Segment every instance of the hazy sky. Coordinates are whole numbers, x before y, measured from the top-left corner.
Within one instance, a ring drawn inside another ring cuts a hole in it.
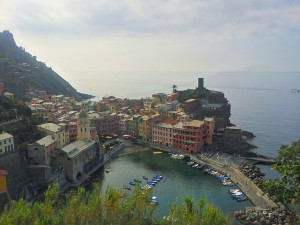
[[[12,32],[17,43],[65,77],[82,74],[94,73],[98,71],[199,71],[203,72],[232,71],[300,71],[300,0],[294,0],[83,0],[0,0],[0,30],[8,30]]]

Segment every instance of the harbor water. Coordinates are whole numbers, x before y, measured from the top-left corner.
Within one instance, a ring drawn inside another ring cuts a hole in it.
[[[242,202],[238,202],[232,199],[228,192],[229,188],[236,188],[236,186],[227,187],[222,185],[221,181],[215,176],[204,173],[202,169],[193,168],[192,166],[188,166],[185,160],[175,159],[171,158],[169,154],[165,153],[161,154],[153,154],[153,150],[149,149],[149,150],[130,154],[122,155],[116,157],[106,164],[104,169],[99,171],[101,189],[104,193],[108,186],[119,189],[123,189],[123,185],[131,186],[133,191],[133,186],[129,185],[129,182],[139,178],[142,182],[142,185],[148,182],[142,177],[146,175],[149,179],[158,174],[164,177],[153,189],[153,195],[156,196],[159,203],[156,217],[162,218],[162,217],[168,214],[170,204],[175,202],[177,200],[179,203],[183,201],[186,196],[192,197],[195,203],[201,198],[205,198],[210,203],[220,208],[226,213],[231,216],[234,211],[243,209],[247,206],[253,206],[251,202],[247,201]]]

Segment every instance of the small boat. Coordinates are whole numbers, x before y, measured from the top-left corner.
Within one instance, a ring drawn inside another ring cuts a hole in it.
[[[152,181],[148,181],[147,184],[154,186],[156,186],[156,184]]]
[[[173,154],[172,153],[171,158],[178,159],[178,154]]]
[[[156,199],[152,199],[150,202],[150,204],[153,203],[157,205],[158,205],[158,201]]]
[[[183,155],[178,155],[177,159],[182,159],[186,156]]]
[[[132,181],[130,181],[129,184],[133,186],[135,186],[136,183]]]
[[[144,176],[143,177],[144,180],[148,180],[148,177]]]
[[[188,163],[187,161],[187,165],[191,165],[195,163],[193,161],[189,161]]]
[[[157,151],[153,152],[153,154],[162,154],[162,152],[160,151]]]
[[[243,193],[239,191],[239,192],[232,193],[231,195],[234,196],[238,196],[243,194]]]
[[[205,166],[201,164],[196,167],[197,169],[201,169]]]
[[[234,185],[233,182],[229,181],[225,181],[227,182],[223,182],[222,185],[225,186],[233,186]]]
[[[240,192],[240,189],[230,189],[227,191],[231,194],[238,192]]]
[[[157,198],[158,197],[154,196],[153,195],[152,200],[157,199]]]
[[[194,168],[198,166],[200,164],[194,164],[192,167]]]
[[[123,189],[130,190],[131,190],[131,187],[124,185],[123,184]]]
[[[240,199],[245,197],[247,197],[243,194],[240,195],[232,196],[233,199]]]
[[[239,198],[237,200],[238,202],[247,201],[248,199],[246,196],[245,197]]]

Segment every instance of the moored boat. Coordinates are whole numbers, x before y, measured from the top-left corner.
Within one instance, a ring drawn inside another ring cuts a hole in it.
[[[187,161],[187,165],[189,165],[189,166],[195,163],[193,161],[189,161],[188,163]]]
[[[129,184],[133,186],[135,186],[136,183],[132,181],[130,181]]]
[[[162,154],[162,152],[160,151],[157,151],[153,152],[153,154]]]

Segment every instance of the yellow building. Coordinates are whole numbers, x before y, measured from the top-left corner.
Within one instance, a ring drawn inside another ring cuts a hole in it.
[[[38,130],[42,131],[49,135],[51,135],[55,137],[58,143],[58,148],[62,149],[61,148],[66,145],[69,144],[69,134],[65,124],[59,124],[59,125],[52,123],[47,123],[39,125],[38,126]]]
[[[143,140],[147,140],[148,134],[148,125],[149,117],[147,116],[143,116],[139,118],[138,123],[138,128],[139,138]]]

